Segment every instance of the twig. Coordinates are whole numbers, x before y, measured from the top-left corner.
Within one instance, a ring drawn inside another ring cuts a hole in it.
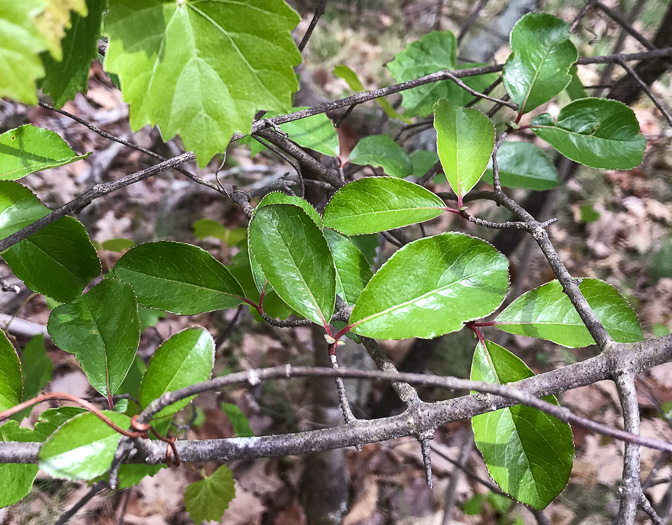
[[[569,29],[570,33],[574,32],[576,28],[586,15],[590,9],[594,8],[595,0],[589,0],[583,7],[579,12],[571,23]]]
[[[303,176],[299,164],[291,159],[281,151],[274,146],[263,140],[256,135],[251,135],[255,140],[290,164],[297,174],[299,182],[301,189],[301,197],[305,196],[305,186]]]
[[[641,509],[648,515],[651,521],[655,525],[665,525],[665,524],[661,517],[657,513],[651,504],[648,498],[641,492],[638,504]]]
[[[640,479],[640,458],[639,445],[632,442],[626,442],[624,448],[624,461],[621,485],[619,492],[621,496],[619,512],[616,522],[620,524],[633,524],[643,494]],[[614,378],[623,412],[625,430],[633,434],[638,434],[640,430],[640,417],[633,372],[626,370]]]
[[[344,420],[347,425],[357,420],[352,411],[348,400],[344,383],[342,377],[336,377],[335,382],[338,396],[339,404],[343,413]],[[339,369],[336,354],[334,353],[330,355],[330,360],[332,369],[337,370]]]
[[[517,112],[518,108],[518,105],[512,102],[508,102],[508,96],[507,99],[499,99],[477,91],[471,88],[467,85],[461,80],[449,72],[445,72],[445,77],[451,80],[455,83],[460,87],[479,99],[484,99],[510,108]]]
[[[299,51],[302,52],[306,46],[317,24],[321,17],[325,12],[327,0],[320,0],[317,5],[312,19],[307,30],[302,39],[298,47]]]
[[[625,61],[626,60],[619,60],[618,63],[639,85],[644,92],[651,100],[667,121],[668,125],[672,126],[672,116],[653,93],[649,87]]]
[[[648,50],[654,50],[655,46],[636,30],[634,28],[629,22],[618,13],[614,11],[599,1],[596,1],[594,5],[615,21],[629,34],[633,37]]]
[[[84,497],[83,497],[67,511],[61,515],[55,525],[63,525],[66,523],[83,507],[99,492],[107,486],[107,481],[99,481],[93,485]]]
[[[445,499],[445,504],[442,525],[450,525],[452,522],[451,518],[453,506],[454,506],[456,493],[461,473],[463,472],[471,453],[474,442],[471,429],[468,426],[464,431],[464,440],[455,467],[451,473],[449,485],[446,490]]]
[[[477,19],[481,11],[487,6],[488,0],[481,0],[478,4],[469,15],[463,24],[457,37],[457,44],[458,48],[466,35]]]

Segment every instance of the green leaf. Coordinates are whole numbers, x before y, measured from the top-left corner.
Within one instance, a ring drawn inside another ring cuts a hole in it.
[[[189,514],[192,521],[199,523],[206,521],[221,521],[224,513],[235,496],[235,490],[232,471],[226,465],[222,465],[209,477],[205,477],[200,481],[194,482],[187,486],[184,497],[185,507]]]
[[[572,101],[588,97],[582,83],[578,75],[578,69],[576,65],[572,65],[569,72],[572,78],[569,84],[566,88],[566,92]]]
[[[31,173],[65,165],[88,157],[91,154],[77,155],[58,134],[50,130],[27,124],[8,131],[0,135],[0,180],[17,180]]]
[[[197,239],[204,239],[208,237],[213,237],[221,240],[229,246],[235,246],[246,237],[246,228],[226,228],[220,223],[214,220],[208,219],[200,219],[193,223],[194,234]]]
[[[38,420],[34,426],[34,430],[42,435],[45,439],[53,433],[58,428],[67,421],[75,416],[86,412],[86,410],[80,407],[68,406],[63,406],[57,408],[47,409],[39,415]]]
[[[159,309],[182,315],[190,315],[237,306],[241,301],[243,293],[242,288],[226,267],[204,250],[193,245],[164,241],[141,244],[128,251],[117,263],[114,268],[114,274],[120,279],[133,287],[141,305]]]
[[[339,157],[339,140],[333,122],[324,114],[317,114],[317,115],[294,121],[288,122],[279,126],[284,132],[288,133],[289,138],[301,146],[318,152],[328,156],[335,157]],[[295,112],[304,109],[308,109],[305,107],[297,107],[290,110],[290,112]]]
[[[21,358],[21,365],[23,380],[23,392],[21,398],[22,403],[37,396],[52,378],[53,372],[53,364],[47,355],[45,345],[43,334],[38,334],[32,338],[26,345],[23,350]],[[30,414],[32,407],[29,407],[11,417],[19,422]]]
[[[298,313],[318,324],[326,326],[329,322],[333,313],[335,301],[335,273],[334,262],[326,240],[321,230],[314,221],[302,208],[289,204],[272,204],[257,210],[250,224],[250,246],[265,275],[280,298]]]
[[[101,249],[115,252],[120,253],[132,248],[136,244],[133,240],[125,238],[117,238],[113,239],[110,239],[101,243]]]
[[[335,193],[325,210],[323,216],[324,226],[336,230],[345,235],[357,235],[381,232],[430,220],[440,215],[445,209],[445,204],[439,197],[423,187],[404,180],[387,177],[374,177],[360,179],[348,184]]]
[[[565,156],[579,163],[595,168],[608,169],[632,169],[641,163],[646,145],[646,138],[640,134],[639,124],[632,109],[619,101],[595,98],[587,98],[572,102],[561,109],[556,123],[548,113],[537,116],[530,125],[533,132],[552,146]]]
[[[7,337],[4,331],[0,330],[0,411],[3,411],[20,403],[22,398],[23,385],[21,365],[20,359],[14,347]]]
[[[520,187],[538,190],[545,190],[561,185],[556,167],[551,159],[538,147],[533,144],[524,142],[503,142],[497,153],[497,160],[501,185],[505,187]],[[493,183],[492,161],[491,160],[483,177],[489,182]]]
[[[140,355],[136,353],[132,364],[125,378],[117,391],[117,394],[129,394],[136,398],[139,398],[141,383],[147,369],[147,367]]]
[[[189,328],[177,333],[162,343],[153,356],[148,366],[140,388],[140,401],[143,409],[167,392],[176,390],[197,383],[208,380],[211,375],[214,362],[215,345],[212,336],[203,328]],[[192,396],[166,407],[153,417],[159,418],[172,415],[187,406],[194,396]]]
[[[3,239],[31,224],[40,218],[48,214],[50,210],[27,188],[16,182],[4,181],[0,181],[0,239]]]
[[[439,160],[437,153],[433,151],[421,150],[415,152],[410,156],[413,168],[412,175],[418,178],[420,178],[426,174]]]
[[[519,114],[526,113],[547,102],[566,88],[571,81],[570,68],[578,59],[578,52],[569,38],[569,25],[555,16],[541,13],[529,13],[518,21],[511,32],[510,43],[512,51],[503,68],[503,82],[511,98],[519,107]]]
[[[88,480],[104,474],[110,467],[119,441],[122,436],[92,413],[86,412],[68,420],[53,433],[41,448],[38,455],[40,460],[39,466],[44,472],[53,477],[63,479],[81,479]],[[130,418],[123,414],[108,410],[103,412],[109,419],[120,427],[126,430],[130,427]]]
[[[398,250],[370,280],[353,309],[349,322],[355,333],[369,337],[384,339],[431,338],[461,329],[466,322],[486,316],[496,309],[505,298],[508,287],[508,261],[505,256],[484,241],[459,233],[445,233],[415,241]]]
[[[37,465],[4,463],[6,464],[0,464],[0,486],[2,486],[0,493],[0,508],[15,504],[28,494],[30,491],[39,469]],[[43,436],[33,430],[19,427],[17,421],[9,421],[0,426],[0,442],[7,442],[11,441],[18,442],[30,442],[43,441]]]
[[[401,147],[388,135],[375,135],[361,139],[352,151],[350,155],[349,162],[353,164],[362,165],[370,165],[376,167],[381,167],[386,174],[396,177],[403,178],[413,173],[413,167],[410,158]]]
[[[292,204],[300,207],[311,217],[318,227],[322,228],[322,219],[314,207],[304,199],[296,196],[292,196],[281,192],[271,192],[264,197],[257,206],[256,210],[271,204]]]
[[[334,231],[326,229],[324,233],[333,256],[336,270],[336,292],[348,305],[354,305],[361,294],[362,291],[373,275],[370,264],[360,250],[354,245],[350,239]]]
[[[55,106],[60,108],[80,91],[86,93],[88,85],[88,79],[92,61],[98,57],[97,43],[101,26],[103,13],[106,9],[106,2],[102,0],[87,0],[86,4],[88,12],[85,16],[74,12],[71,18],[71,26],[65,31],[65,35],[61,43],[66,55],[65,59],[58,61],[46,53],[41,53],[45,71],[45,77],[41,84],[42,91],[50,95]]]
[[[48,325],[48,330],[55,344],[64,350],[74,354],[92,386],[104,396],[113,395],[118,390],[134,360],[138,346],[140,336],[137,300],[131,287],[115,279],[105,279],[82,296],[69,303],[61,305],[52,311]]]
[[[250,426],[248,418],[243,414],[239,407],[233,404],[223,403],[221,405],[222,410],[230,421],[234,429],[236,437],[251,437],[255,435]]]
[[[87,15],[87,9],[85,0],[46,0],[44,11],[40,12],[36,19],[36,25],[49,44],[49,49],[53,57],[57,60],[62,60],[63,56],[61,43],[65,33],[65,30],[71,26],[71,11],[75,11],[83,16]]]
[[[412,80],[444,70],[456,70],[477,67],[483,64],[462,64],[458,66],[456,62],[456,39],[453,33],[449,31],[441,32],[434,31],[407,45],[405,49],[396,55],[393,61],[387,64],[388,69],[397,82],[403,82]],[[425,117],[432,113],[435,101],[445,98],[458,105],[464,105],[471,101],[474,97],[450,80],[438,82],[434,82],[408,90],[402,91],[402,105],[406,110],[407,114],[413,116],[417,115]],[[478,91],[482,91],[498,78],[493,74],[486,74],[469,77],[462,79],[468,86]]]
[[[338,65],[332,71],[334,75],[345,80],[349,87],[356,92],[369,92],[364,87],[360,80],[354,71],[346,65]],[[411,124],[411,120],[398,113],[384,97],[380,97],[375,100],[382,108],[386,115],[391,118],[401,120],[407,124]]]
[[[518,298],[495,319],[495,326],[503,331],[552,341],[563,346],[573,348],[584,347],[595,343],[558,280],[554,280],[546,284],[528,292]],[[594,313],[615,341],[625,343],[642,341],[642,334],[636,314],[614,287],[603,281],[585,278],[580,285],[580,289]]]
[[[104,27],[111,40],[106,57],[105,70],[120,76],[124,100],[130,104],[130,127],[135,131],[148,124],[160,126],[165,141],[179,133],[186,149],[195,151],[200,167],[204,167],[215,154],[225,151],[234,132],[249,133],[254,115],[259,109],[285,111],[291,107],[291,93],[299,88],[293,68],[301,62],[301,56],[290,33],[301,18],[282,0],[251,0],[244,2],[229,0],[214,0],[210,2],[161,2],[157,0],[111,0]]]
[[[159,320],[166,317],[166,313],[161,310],[139,306],[140,331],[143,332],[146,328],[156,326]]]
[[[489,118],[478,110],[456,106],[447,100],[438,100],[434,108],[435,112],[434,125],[437,131],[437,150],[447,179],[451,187],[458,197],[460,203],[463,196],[469,192],[480,179],[487,166],[494,147],[495,133],[494,127]]]
[[[490,475],[503,490],[521,502],[537,509],[544,509],[565,487],[571,473],[574,454],[573,436],[570,426],[543,412],[523,405],[515,406],[472,417],[472,426],[476,445],[483,456]],[[514,382],[535,375],[517,356],[493,342],[486,341],[485,345],[479,342],[475,350],[471,372],[471,380],[499,384]],[[542,398],[549,403],[558,404],[554,396]]]
[[[95,250],[83,225],[72,217],[63,217],[5,251],[2,256],[18,278],[24,281],[25,285],[32,290],[62,302],[67,302],[78,297],[89,282],[100,274],[101,266]]]

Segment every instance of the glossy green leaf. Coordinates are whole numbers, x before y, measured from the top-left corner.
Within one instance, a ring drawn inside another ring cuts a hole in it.
[[[125,238],[116,238],[114,239],[110,239],[101,243],[101,249],[102,249],[119,253],[123,252],[133,247],[136,244],[133,240]]]
[[[639,124],[632,109],[619,101],[594,98],[587,98],[574,101],[561,109],[556,123],[549,114],[543,114],[536,117],[530,125],[533,132],[552,146],[565,156],[577,162],[594,168],[609,169],[632,169],[641,163],[646,145],[646,138],[640,134]]]
[[[520,187],[538,190],[546,190],[557,186],[561,184],[557,170],[552,160],[538,147],[533,144],[524,142],[503,142],[497,153],[497,159],[501,186],[507,187]],[[488,182],[493,183],[492,161],[491,160],[483,176]]]
[[[32,290],[62,302],[67,302],[79,296],[89,282],[100,274],[101,268],[96,252],[83,225],[72,217],[63,217],[5,251],[2,256],[18,278],[24,281],[25,285]]]
[[[573,436],[570,426],[543,412],[523,405],[515,406],[472,417],[472,425],[476,445],[483,456],[490,475],[503,490],[521,502],[537,509],[543,509],[564,489],[571,473],[574,454]],[[479,342],[475,350],[471,372],[471,380],[500,384],[514,382],[535,375],[518,357],[496,344],[487,340],[484,344]],[[558,405],[554,396],[547,396],[543,400]]]
[[[71,26],[65,31],[65,35],[61,43],[66,56],[63,60],[57,61],[50,55],[46,53],[41,54],[46,76],[41,83],[42,92],[50,95],[55,106],[60,108],[69,100],[73,99],[77,92],[87,93],[88,79],[92,61],[98,57],[97,43],[101,26],[103,13],[106,9],[106,2],[99,0],[86,0],[87,13],[83,15],[73,11],[71,18]]]
[[[382,339],[431,338],[461,329],[466,322],[487,316],[499,306],[505,298],[509,284],[508,259],[485,241],[458,233],[446,233],[414,241],[398,250],[380,269],[369,282],[354,307],[349,322],[356,334]]]
[[[413,167],[410,158],[398,143],[397,143],[388,135],[375,135],[361,139],[352,151],[349,158],[349,163],[360,165],[370,165],[376,167],[381,167],[386,174],[395,177],[403,178],[413,173]]]
[[[42,435],[45,439],[52,434],[58,428],[66,422],[77,415],[84,413],[86,410],[80,407],[70,406],[60,406],[62,407],[48,409],[40,414],[37,421],[34,426],[34,430]]]
[[[325,326],[330,320],[334,309],[335,299],[335,275],[334,262],[326,240],[321,230],[310,216],[300,207],[288,204],[272,204],[257,210],[250,224],[250,246],[265,275],[281,299],[297,312],[316,323]]]
[[[23,381],[23,389],[21,401],[26,401],[37,396],[52,378],[53,372],[53,364],[50,358],[47,356],[43,334],[39,334],[31,338],[23,349],[21,357],[21,365]],[[29,407],[11,417],[19,422],[30,414],[32,407]]]
[[[8,181],[0,181],[0,239],[3,239],[29,225],[38,219],[48,214],[50,210],[27,188],[19,183]]]
[[[353,70],[346,65],[338,65],[332,71],[334,75],[345,80],[349,87],[356,92],[369,92],[364,87],[357,75]],[[380,97],[375,100],[382,108],[386,115],[391,118],[401,120],[410,125],[411,120],[398,113],[384,97]]]
[[[0,180],[17,180],[31,173],[65,165],[88,157],[90,153],[79,155],[73,151],[63,139],[56,133],[50,130],[27,124],[8,131],[0,135]]]
[[[350,239],[334,231],[326,229],[324,233],[333,256],[336,270],[336,292],[344,301],[350,305],[354,305],[361,294],[362,291],[373,275],[370,264],[360,250],[354,245]]]
[[[48,330],[55,344],[64,350],[74,354],[92,386],[104,396],[113,395],[118,390],[134,360],[138,346],[140,335],[137,300],[131,287],[115,279],[105,279],[82,296],[69,303],[61,305],[52,311],[48,325]]]
[[[50,476],[62,479],[80,479],[89,480],[101,475],[109,469],[119,441],[122,436],[92,413],[86,412],[68,420],[53,433],[41,448],[38,455],[40,468]],[[110,410],[103,412],[106,416],[121,428],[126,429],[130,428],[130,417]]]
[[[443,99],[438,101],[435,106],[435,112],[434,125],[437,131],[437,150],[447,179],[451,187],[461,201],[462,197],[470,191],[480,179],[487,166],[494,147],[495,132],[494,127],[489,118],[478,110],[456,106],[447,100]]]
[[[299,197],[290,195],[280,192],[271,192],[264,197],[257,206],[257,210],[265,206],[272,204],[292,204],[301,207],[314,221],[318,227],[322,228],[322,219],[314,207],[304,199]]]
[[[246,228],[227,228],[217,221],[209,219],[200,219],[193,223],[194,234],[197,239],[204,239],[208,237],[213,237],[221,240],[229,246],[235,246],[246,237]]]
[[[570,68],[578,59],[578,52],[569,38],[569,24],[552,15],[540,13],[529,13],[518,21],[511,32],[510,43],[512,51],[503,68],[503,82],[511,98],[519,107],[519,113],[526,113],[547,102],[566,88],[571,81]]]
[[[255,435],[250,426],[248,418],[243,414],[239,407],[233,404],[223,403],[221,405],[222,410],[226,415],[233,427],[236,437],[251,437]]]
[[[0,491],[0,508],[15,504],[28,494],[30,491],[39,469],[37,465],[4,463],[0,465],[0,486],[3,488]],[[39,433],[27,428],[19,428],[17,421],[9,421],[0,426],[0,443],[4,441],[25,442],[35,442],[43,441],[44,437]]]
[[[211,375],[214,362],[215,345],[212,336],[203,328],[189,328],[177,333],[162,343],[153,356],[148,366],[140,388],[140,401],[144,410],[152,401],[160,397],[167,392],[175,390],[197,383],[208,380]],[[179,401],[160,411],[155,417],[162,417],[172,415],[188,405],[194,396]]]
[[[594,344],[594,340],[557,280],[553,281],[521,295],[495,319],[496,327],[506,332],[548,340],[570,348],[582,347]],[[603,281],[585,278],[580,285],[581,291],[598,318],[615,341],[625,343],[642,341],[642,334],[636,314],[614,287]]]
[[[290,139],[305,148],[311,149],[328,156],[338,157],[339,153],[339,143],[337,134],[333,122],[324,114],[318,114],[313,116],[285,123],[278,127],[288,134]],[[291,108],[290,112],[295,112],[307,108],[303,107]]]
[[[0,411],[10,408],[20,403],[22,398],[23,385],[21,364],[20,359],[14,347],[7,337],[4,331],[0,330]]]
[[[453,33],[449,31],[440,32],[434,31],[407,45],[403,51],[397,54],[393,60],[387,64],[388,69],[397,82],[409,81],[444,70],[456,70],[477,67],[483,64],[462,64],[458,66],[456,60],[456,39]],[[458,105],[464,105],[471,101],[474,97],[450,80],[434,82],[408,90],[402,91],[402,104],[408,114],[413,116],[418,115],[423,117],[432,113],[434,104],[438,99],[445,98]],[[478,91],[482,91],[498,78],[495,74],[487,74],[462,78],[465,84]]]
[[[345,235],[357,235],[381,232],[433,219],[443,213],[446,205],[439,197],[423,187],[404,180],[387,177],[376,177],[360,179],[348,184],[335,193],[325,210],[323,216],[324,226],[336,230]]]
[[[578,75],[578,69],[576,65],[573,65],[570,69],[570,74],[572,78],[569,84],[566,89],[566,92],[572,101],[588,97],[583,85]]]
[[[192,521],[199,523],[206,521],[221,521],[224,513],[235,496],[233,473],[226,465],[222,465],[210,476],[187,486],[184,497],[185,507]]]
[[[302,59],[290,33],[301,18],[283,0],[250,0],[243,2],[228,0],[215,0],[208,2],[163,2],[156,0],[110,0],[104,29],[111,38],[104,69],[120,76],[124,101],[129,102],[131,129],[137,130],[148,124],[160,126],[165,141],[179,133],[186,149],[195,151],[200,166],[204,167],[216,153],[225,151],[234,132],[249,133],[253,118],[258,110],[285,111],[291,107],[291,93],[299,88],[293,69]]]
[[[241,301],[243,294],[242,289],[229,270],[206,251],[193,245],[164,241],[141,244],[128,251],[117,263],[114,268],[114,274],[120,279],[133,287],[141,305],[159,309],[182,315],[190,315],[237,306]]]

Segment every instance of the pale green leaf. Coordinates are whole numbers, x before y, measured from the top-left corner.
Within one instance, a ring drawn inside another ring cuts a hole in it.
[[[0,180],[17,180],[31,173],[65,165],[88,157],[91,154],[77,155],[58,134],[50,130],[27,124],[8,131],[0,135]]]
[[[508,290],[508,259],[484,241],[459,233],[446,233],[417,240],[400,249],[385,263],[369,282],[354,307],[349,322],[354,332],[364,336],[383,339],[431,338],[461,329],[466,322],[487,316],[501,304]]]
[[[140,401],[143,409],[167,392],[176,390],[197,383],[208,380],[211,375],[214,362],[215,345],[212,336],[203,328],[189,328],[177,333],[162,343],[153,356],[148,366],[140,388]],[[155,417],[159,418],[175,414],[189,404],[194,396],[181,400],[161,410]]]
[[[50,52],[56,60],[62,60],[63,56],[61,44],[66,30],[71,26],[71,10],[83,16],[87,15],[87,8],[85,0],[45,0],[45,9],[36,16],[35,21],[37,27],[48,43]]]
[[[318,227],[322,228],[322,219],[314,207],[304,199],[299,197],[290,195],[280,192],[271,192],[265,196],[259,203],[256,208],[256,210],[271,204],[292,204],[301,207],[314,221]]]
[[[334,262],[326,240],[321,230],[314,221],[301,207],[289,204],[272,204],[258,209],[250,223],[249,231],[250,239],[249,244],[264,274],[280,298],[298,313],[318,324],[325,326],[329,323],[334,309],[335,299],[335,275]]]
[[[451,187],[458,197],[458,202],[461,206],[462,199],[476,184],[480,179],[487,166],[494,147],[495,133],[494,126],[488,117],[476,109],[466,108],[454,105],[449,101],[444,99],[436,102],[434,124],[437,131],[437,150],[447,179]]]
[[[192,521],[198,524],[204,521],[221,521],[224,513],[235,496],[235,490],[232,471],[226,465],[222,465],[210,476],[187,486],[184,497],[185,507]]]
[[[20,359],[14,347],[7,337],[4,331],[0,330],[0,411],[10,408],[20,403],[22,398],[23,384],[21,364]]]
[[[510,43],[512,51],[503,68],[503,82],[511,98],[519,107],[519,113],[526,113],[547,102],[566,88],[571,81],[570,68],[578,59],[578,52],[569,38],[569,25],[555,16],[541,13],[529,13],[518,21],[511,32]]]
[[[573,436],[570,426],[539,410],[521,405],[511,407],[472,417],[472,425],[476,446],[482,454],[491,477],[496,481],[503,490],[521,502],[538,509],[544,509],[565,487],[571,473],[574,454]],[[475,350],[471,372],[471,380],[499,384],[514,382],[535,375],[517,356],[492,342],[486,340],[485,345],[479,342]],[[543,399],[549,403],[558,404],[554,396],[548,396]]]
[[[86,410],[80,407],[70,406],[60,406],[62,407],[47,409],[38,416],[38,420],[34,426],[34,430],[42,435],[44,440],[50,435],[59,427],[67,421],[77,415],[84,413]]]
[[[370,165],[376,167],[381,167],[386,174],[396,177],[403,178],[413,173],[413,167],[410,158],[397,142],[387,135],[376,135],[366,137],[360,140],[350,154],[349,163],[360,165]]]
[[[15,504],[29,493],[39,469],[37,465],[4,463],[0,465],[0,486],[3,488],[0,491],[0,508]],[[0,443],[9,441],[16,442],[39,442],[45,440],[43,435],[30,429],[19,427],[17,421],[9,421],[0,426]]]
[[[128,251],[117,263],[114,268],[114,274],[121,280],[132,286],[141,305],[183,315],[190,315],[237,306],[241,301],[243,292],[239,284],[226,267],[204,250],[193,245],[164,241],[141,244]]]
[[[21,398],[22,403],[37,396],[52,378],[53,372],[53,364],[50,358],[47,356],[43,334],[38,334],[31,338],[23,349],[21,357],[21,365],[23,381],[23,390]],[[28,407],[10,418],[20,422],[30,414],[32,407]]]
[[[519,297],[495,319],[495,326],[506,332],[548,340],[570,348],[582,347],[594,344],[594,341],[557,279],[528,292]],[[636,314],[615,288],[602,280],[584,278],[579,287],[590,307],[615,341],[626,343],[642,341],[642,334]]]
[[[44,472],[53,477],[63,479],[81,479],[88,480],[104,474],[110,467],[119,441],[122,436],[92,413],[86,412],[68,420],[53,433],[41,448],[38,455],[40,461],[39,466]],[[130,427],[130,417],[110,410],[103,412],[107,417],[120,427],[126,430]]]
[[[208,237],[213,237],[221,240],[229,246],[235,246],[246,237],[246,228],[227,228],[217,221],[209,219],[200,219],[193,223],[194,234],[197,239],[204,239]]]
[[[388,177],[373,177],[358,180],[348,184],[336,192],[327,206],[323,215],[324,226],[336,230],[345,235],[356,235],[380,232],[430,220],[440,215],[445,209],[445,203],[437,196],[423,187],[404,180]]]
[[[33,194],[31,190],[18,183],[9,181],[0,181],[0,239],[3,239],[31,224],[40,218],[48,214],[50,210]]]
[[[594,168],[609,169],[632,169],[641,163],[646,145],[646,138],[640,134],[639,124],[633,110],[619,101],[595,98],[585,98],[569,103],[560,112],[556,123],[549,114],[538,115],[530,124],[532,131],[568,158],[577,162]]]
[[[339,157],[339,140],[333,122],[324,114],[318,114],[306,118],[288,122],[279,126],[284,132],[288,133],[289,138],[301,146],[318,152],[328,156],[335,157]],[[303,107],[291,108],[290,112],[295,112],[307,108]]]
[[[336,270],[336,292],[348,305],[354,305],[373,274],[369,263],[363,254],[350,239],[334,231],[326,229],[324,233],[333,256]]]
[[[136,243],[130,239],[124,238],[116,238],[103,241],[100,245],[101,249],[115,252],[120,253],[132,248]]]
[[[186,148],[195,152],[200,166],[204,167],[215,154],[225,151],[234,132],[249,133],[254,115],[258,110],[285,111],[291,107],[291,94],[299,87],[293,67],[300,63],[301,57],[291,34],[300,17],[283,0],[215,0],[208,2],[162,2],[158,0],[110,0],[109,11],[105,21],[105,32],[110,36],[110,45],[106,57],[105,70],[120,75],[123,97],[130,105],[131,128],[135,131],[148,124],[160,126],[165,141],[179,133]]]
[[[250,426],[248,418],[243,414],[239,407],[233,404],[223,403],[221,405],[222,410],[226,415],[233,427],[236,437],[251,437],[255,435]]]
[[[533,144],[524,142],[504,142],[497,151],[497,160],[501,185],[505,187],[520,187],[538,190],[546,190],[560,185],[559,175],[553,161],[538,147]],[[493,184],[492,160],[484,174],[484,179]]]
[[[115,279],[105,279],[82,296],[69,303],[61,305],[52,311],[48,325],[48,330],[55,344],[64,350],[74,354],[92,386],[104,396],[116,394],[135,358],[140,336],[137,300],[131,287]]]

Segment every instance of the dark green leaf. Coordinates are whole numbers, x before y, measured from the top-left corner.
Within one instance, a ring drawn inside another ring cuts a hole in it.
[[[321,230],[314,221],[302,208],[289,204],[272,204],[257,210],[250,224],[250,244],[255,257],[273,288],[283,301],[300,314],[318,324],[325,326],[330,322],[335,302],[335,273],[334,262],[326,240]]]
[[[143,409],[167,392],[179,389],[209,379],[213,369],[215,347],[213,338],[208,331],[202,328],[189,328],[178,333],[162,343],[153,356],[149,364],[140,389],[140,401]],[[155,417],[159,418],[174,414],[189,404],[193,396],[179,401],[160,411]]]
[[[17,180],[31,173],[65,165],[88,157],[91,154],[77,155],[58,134],[50,130],[27,124],[8,131],[0,135],[0,180]]]
[[[233,426],[236,437],[251,437],[255,435],[250,426],[248,418],[243,414],[239,407],[233,404],[226,403],[222,403],[221,408]]]
[[[292,204],[301,207],[314,221],[322,229],[322,219],[319,214],[312,205],[302,198],[285,194],[281,192],[271,192],[264,197],[257,206],[257,210],[265,206],[272,204]]]
[[[484,241],[460,233],[445,233],[415,241],[398,250],[371,279],[354,307],[349,322],[355,333],[369,337],[384,339],[431,338],[461,329],[466,322],[486,316],[496,309],[505,298],[508,287],[508,259]]]
[[[27,188],[16,182],[4,181],[0,181],[0,239],[3,239],[31,224],[40,218],[48,214],[50,210]]]
[[[401,147],[388,135],[376,135],[362,138],[352,151],[349,158],[349,163],[360,165],[370,165],[376,167],[381,167],[386,174],[395,177],[403,178],[412,174],[413,168],[410,158]]]
[[[41,434],[45,439],[52,434],[59,427],[67,421],[77,415],[84,413],[86,410],[80,407],[68,406],[64,406],[56,408],[48,409],[39,415],[38,420],[34,426],[35,431]]]
[[[595,343],[558,281],[554,280],[519,297],[496,318],[496,327],[506,332],[549,340],[561,345],[572,348],[588,346]],[[617,290],[604,281],[585,278],[580,285],[581,291],[598,318],[615,341],[625,343],[642,341],[642,335],[637,316]]]
[[[117,394],[129,394],[138,400],[140,396],[140,385],[147,369],[147,367],[139,354],[136,353],[132,364],[127,374],[117,392]]]
[[[120,468],[118,477],[119,481],[118,488],[120,490],[134,486],[140,483],[147,476],[153,476],[166,466],[161,464],[155,465],[131,464],[122,464]]]
[[[504,66],[502,78],[505,86],[511,98],[519,107],[519,113],[526,113],[550,100],[566,88],[571,81],[570,68],[578,59],[578,52],[569,38],[569,24],[554,16],[541,13],[529,13],[518,21],[511,32],[510,41],[512,52]]]
[[[206,477],[200,481],[194,482],[187,486],[184,497],[185,507],[192,521],[199,523],[206,521],[221,521],[224,513],[235,496],[235,490],[232,471],[225,465],[221,465],[210,477]]]
[[[96,252],[83,225],[72,217],[63,217],[16,244],[3,253],[3,257],[16,276],[24,281],[25,285],[32,290],[53,298],[61,302],[68,302],[79,296],[89,282],[100,274],[101,268]]]
[[[0,465],[0,486],[3,488],[0,491],[0,508],[15,504],[29,493],[39,469],[37,465],[25,464],[16,464],[6,463]],[[25,442],[39,442],[44,440],[44,437],[39,433],[26,428],[19,428],[17,421],[9,421],[0,426],[0,443],[4,441]]]
[[[228,269],[207,252],[193,245],[164,241],[141,244],[128,251],[117,263],[114,268],[114,274],[120,279],[133,287],[141,305],[159,309],[182,315],[190,315],[237,306],[241,301],[243,290]]]
[[[136,244],[131,239],[121,238],[116,238],[101,242],[101,249],[102,249],[119,253],[123,252],[133,247]]]
[[[572,101],[588,97],[582,83],[578,75],[578,69],[576,65],[573,65],[570,69],[570,74],[572,79],[566,89],[568,95]]]
[[[139,341],[139,324],[137,300],[131,287],[115,279],[106,279],[82,296],[71,302],[60,306],[52,311],[48,325],[48,330],[55,344],[64,350],[74,354],[92,386],[104,396],[113,395],[121,385],[135,357]]]
[[[565,487],[571,473],[574,454],[573,436],[570,426],[543,412],[523,405],[522,404],[473,417],[472,424],[476,445],[483,456],[491,476],[503,490],[518,500],[537,509],[544,509]],[[507,350],[487,340],[484,344],[479,342],[474,353],[471,374],[471,380],[500,384],[514,382],[535,375],[522,361]],[[554,396],[548,396],[543,399],[549,403],[558,404]]]
[[[7,337],[3,330],[0,330],[0,411],[10,408],[20,403],[22,398],[23,385],[21,365],[20,359],[14,347]]]
[[[53,433],[41,448],[38,455],[40,461],[39,466],[44,472],[53,477],[64,479],[82,479],[87,480],[95,478],[109,470],[113,458],[119,441],[122,436],[92,413],[86,412],[68,420]],[[130,417],[110,410],[103,412],[107,417],[120,427],[127,430],[130,426]]]
[[[385,231],[433,219],[442,214],[446,206],[439,197],[423,187],[404,180],[387,177],[363,178],[348,184],[336,192],[323,213],[324,226],[336,230],[345,235],[359,235]]]
[[[530,124],[533,132],[552,146],[565,156],[579,163],[595,168],[608,169],[632,169],[641,163],[646,145],[646,139],[640,132],[639,124],[633,111],[623,103],[613,100],[588,98],[574,101],[561,109],[556,123],[548,113],[537,116]]]
[[[21,401],[26,401],[37,396],[52,378],[53,372],[53,364],[47,355],[44,340],[44,335],[38,334],[32,338],[24,348],[22,353],[21,360],[23,379],[23,391]],[[32,407],[29,407],[11,417],[19,422],[30,414]]]
[[[545,190],[558,186],[560,182],[557,170],[551,159],[538,147],[531,143],[519,142],[503,142],[497,153],[497,159],[501,186],[506,187],[520,187],[538,190]],[[492,160],[491,160],[483,177],[489,182],[493,184]]]
[[[359,249],[354,245],[350,239],[336,232],[326,229],[324,233],[333,256],[336,270],[336,292],[344,301],[350,305],[355,304],[365,286],[371,278],[373,274],[369,263]]]
[[[413,169],[412,175],[419,178],[425,175],[439,160],[439,158],[436,152],[432,151],[421,150],[413,153],[410,158],[412,163]]]
[[[437,150],[447,179],[454,191],[460,199],[472,189],[480,179],[487,166],[494,147],[495,132],[493,124],[488,117],[476,109],[464,108],[453,104],[447,100],[443,99],[438,101],[435,106],[435,112],[434,125],[437,131]]]
[[[166,313],[161,310],[140,306],[138,310],[140,322],[140,331],[143,332],[146,328],[156,326],[160,319],[166,318]]]

